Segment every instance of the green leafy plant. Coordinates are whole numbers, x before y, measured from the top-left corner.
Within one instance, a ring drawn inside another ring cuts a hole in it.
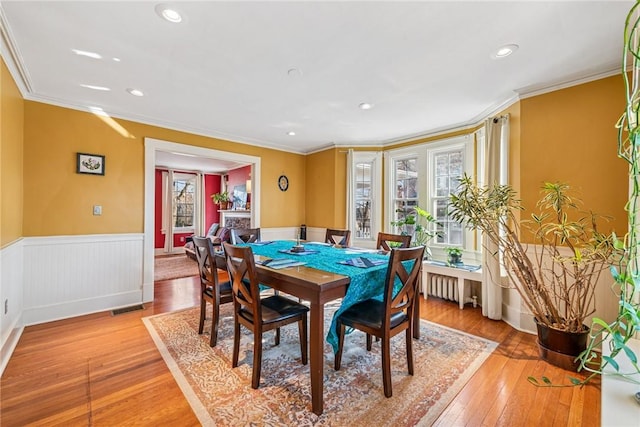
[[[436,229],[438,222],[429,212],[417,206],[412,209],[414,213],[408,214],[396,221],[392,221],[391,225],[396,227],[400,230],[400,234],[413,236],[412,241],[412,246],[426,246],[430,240],[437,236],[441,236],[442,232]],[[396,212],[403,212],[402,209]]]
[[[448,247],[443,250],[449,255],[460,256],[463,254],[463,250],[461,248],[457,247]]]
[[[225,191],[226,192],[221,192],[212,194],[211,197],[214,203],[218,205],[229,202],[230,201],[230,197],[229,193]]]
[[[627,106],[616,126],[618,130],[618,156],[628,163],[631,193],[625,208],[628,214],[628,231],[624,239],[615,241],[615,246],[623,251],[623,255],[617,265],[612,265],[610,270],[614,281],[614,289],[619,297],[619,305],[617,317],[610,323],[597,317],[592,320],[589,345],[580,357],[581,367],[593,374],[582,381],[571,380],[575,384],[584,384],[596,375],[600,375],[606,372],[621,376],[638,383],[639,370],[638,355],[627,345],[632,338],[637,338],[640,331],[640,259],[638,235],[639,230],[638,213],[640,206],[640,89],[637,84],[640,73],[640,47],[638,36],[640,18],[639,13],[640,2],[636,2],[629,12],[625,24],[622,75],[625,83]],[[620,372],[620,358],[626,358],[635,370],[630,372]],[[596,349],[607,345],[608,354],[603,354],[600,359]],[[631,76],[626,72],[631,68]]]

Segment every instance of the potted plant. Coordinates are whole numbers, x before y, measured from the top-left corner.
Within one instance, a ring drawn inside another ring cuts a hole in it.
[[[214,204],[219,205],[219,206],[221,210],[225,210],[229,208],[230,197],[229,192],[225,191],[223,192],[215,193],[211,195],[212,201],[213,199]]]
[[[462,248],[458,247],[448,247],[444,249],[447,254],[447,259],[448,263],[453,265],[462,263],[462,255],[463,251]]]
[[[391,222],[391,225],[397,228],[402,235],[412,235],[412,246],[425,246],[425,258],[429,258],[431,253],[427,245],[430,240],[437,236],[441,236],[442,232],[435,229],[438,223],[436,219],[427,211],[417,206],[412,208],[413,212],[407,214],[402,218]],[[401,209],[396,211],[403,213],[406,211]]]
[[[589,328],[585,324],[586,319],[595,312],[594,294],[598,279],[602,271],[608,268],[615,250],[613,236],[600,233],[597,229],[598,216],[592,213],[586,215],[579,208],[580,201],[575,198],[568,185],[561,183],[547,183],[543,186],[542,195],[537,204],[538,212],[531,214],[531,219],[520,221],[516,213],[523,210],[514,190],[508,185],[495,185],[488,187],[480,187],[473,183],[470,177],[465,175],[460,181],[458,193],[450,195],[450,217],[470,228],[481,230],[500,250],[492,254],[500,259],[509,279],[509,286],[515,288],[534,317],[537,325],[541,357],[549,362],[564,368],[577,369],[575,358],[585,350]],[[522,243],[521,236],[522,231],[530,231],[532,244]],[[555,344],[556,336],[576,344],[578,348],[569,348],[565,342]]]

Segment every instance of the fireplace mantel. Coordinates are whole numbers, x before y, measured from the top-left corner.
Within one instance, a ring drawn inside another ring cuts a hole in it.
[[[220,222],[223,226],[233,228],[251,228],[251,210],[219,210],[221,217]]]

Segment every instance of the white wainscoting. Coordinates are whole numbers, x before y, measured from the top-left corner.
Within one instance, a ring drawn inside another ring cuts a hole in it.
[[[16,345],[22,333],[23,289],[23,240],[20,239],[3,248],[0,252],[0,355],[0,374],[3,372]],[[6,303],[7,312],[5,314],[5,301]]]
[[[128,306],[142,302],[143,264],[143,234],[119,234],[115,235],[93,235],[38,237],[31,237],[23,239],[24,267],[24,294],[23,321],[24,325],[30,325]]]

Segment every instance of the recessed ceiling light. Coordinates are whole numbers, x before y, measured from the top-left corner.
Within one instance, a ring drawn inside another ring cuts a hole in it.
[[[80,56],[84,56],[89,57],[95,59],[101,59],[102,57],[100,54],[93,52],[76,49],[72,49],[72,51],[76,54]]]
[[[144,96],[144,93],[141,91],[137,89],[129,88],[127,88],[126,91],[132,95],[140,97]]]
[[[292,78],[297,78],[302,76],[302,71],[298,68],[297,68],[293,67],[295,68],[290,68],[287,72],[288,76]]]
[[[174,8],[168,5],[164,4],[160,4],[155,7],[156,13],[161,17],[166,20],[173,23],[180,23],[183,19],[180,13]]]
[[[115,57],[111,58],[114,60],[112,61],[119,62],[122,60],[119,58]]]
[[[494,59],[498,59],[506,57],[510,55],[516,51],[519,47],[518,45],[514,44],[509,44],[501,47],[495,52],[490,56]]]
[[[289,131],[288,133],[287,131],[287,135],[291,136],[295,136],[297,134],[293,131]]]
[[[360,105],[359,103],[359,108],[363,110],[368,110],[372,108],[372,104],[368,103],[361,103]]]
[[[80,86],[86,88],[94,90],[103,91],[109,91],[112,89],[105,87],[93,85],[84,84],[80,84]]]

